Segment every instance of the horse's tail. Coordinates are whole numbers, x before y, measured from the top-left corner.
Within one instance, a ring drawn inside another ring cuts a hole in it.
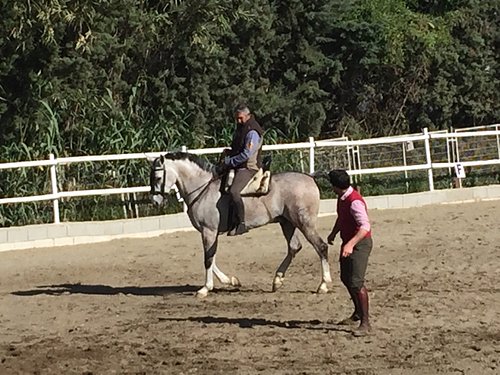
[[[328,180],[329,182],[330,180],[328,173],[324,171],[315,171],[315,172],[308,174],[312,177],[317,181],[318,179],[323,178]]]

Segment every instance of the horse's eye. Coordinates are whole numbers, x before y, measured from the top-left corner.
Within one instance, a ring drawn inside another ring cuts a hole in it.
[[[156,177],[155,181],[156,179],[156,182],[160,182],[161,181],[161,177]]]

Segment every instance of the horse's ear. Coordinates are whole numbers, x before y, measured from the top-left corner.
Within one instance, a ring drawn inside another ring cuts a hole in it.
[[[154,157],[153,157],[146,155],[146,157],[148,161],[151,165],[153,164],[156,158]]]
[[[160,160],[161,164],[163,164],[165,159],[164,155],[160,155]]]

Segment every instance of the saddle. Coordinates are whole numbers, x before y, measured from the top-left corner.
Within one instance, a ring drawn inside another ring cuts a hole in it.
[[[243,196],[254,195],[263,195],[267,194],[269,190],[269,186],[270,178],[271,174],[269,170],[264,171],[261,167],[252,178],[242,190],[240,194]]]
[[[240,194],[243,196],[255,196],[266,195],[269,191],[269,187],[271,175],[270,166],[272,159],[272,157],[268,155],[263,158],[263,167],[258,170],[252,178],[242,190]],[[234,177],[234,170],[230,170],[224,182],[224,192],[228,191]]]

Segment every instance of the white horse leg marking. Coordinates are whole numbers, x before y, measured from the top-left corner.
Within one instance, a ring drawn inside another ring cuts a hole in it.
[[[327,283],[332,282],[328,260],[328,246],[321,238],[314,227],[309,226],[302,229],[301,230],[306,238],[313,246],[320,258],[321,262],[322,279],[318,288],[317,293],[323,294],[328,292],[328,288]]]
[[[323,280],[324,282],[331,283],[332,281],[329,264],[327,259],[326,258],[322,258],[321,261],[322,270]]]
[[[229,277],[220,270],[217,266],[214,257],[213,266],[213,271],[215,275],[220,282],[225,285],[237,286],[241,286],[241,284],[238,278],[234,276]]]
[[[217,240],[218,236],[217,232],[212,231],[205,229],[202,233],[202,239],[204,250],[204,260],[206,273],[205,274],[205,284],[202,288],[197,291],[196,296],[200,298],[206,297],[209,291],[213,290],[214,283],[213,278],[216,251],[217,249]]]
[[[323,255],[323,251],[318,251],[318,255],[319,254],[321,259],[322,279],[320,284],[317,290],[317,293],[322,294],[324,294],[328,292],[328,288],[327,283],[331,283],[332,281],[331,277],[329,264],[327,259],[328,258]]]
[[[214,256],[213,265],[213,271],[218,280],[223,284],[228,285],[226,284],[230,284],[231,281],[230,278],[219,269],[216,264],[215,258]]]
[[[207,296],[209,291],[213,290],[213,284],[214,286],[213,277],[213,262],[206,271],[205,285],[200,289],[197,291],[196,296],[199,298],[203,298]]]
[[[279,272],[277,272],[273,280],[272,291],[273,292],[275,292],[283,286],[284,277],[283,273]]]
[[[322,279],[322,280],[319,287],[318,288],[317,292],[321,294],[329,292],[328,291],[327,283],[331,283],[332,281],[331,275],[330,273],[330,269],[327,257],[321,256]]]
[[[322,279],[322,280],[317,290],[318,295],[319,294],[324,294],[328,293],[328,288],[327,283],[331,283],[332,282],[329,265],[327,259],[323,258],[321,258]]]

